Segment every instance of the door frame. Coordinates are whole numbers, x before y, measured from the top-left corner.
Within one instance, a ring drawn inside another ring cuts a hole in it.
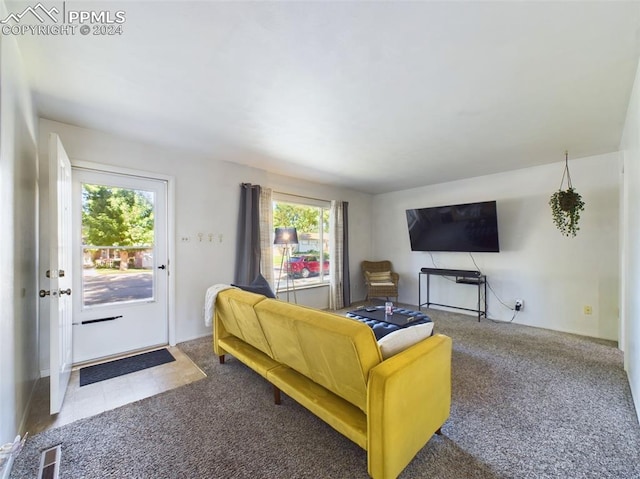
[[[167,182],[167,254],[168,280],[167,289],[168,340],[170,346],[176,346],[175,283],[175,236],[175,177],[171,175],[166,175],[153,172],[127,168],[87,161],[78,161],[71,159],[72,168],[92,171],[104,173],[111,173],[162,181]]]

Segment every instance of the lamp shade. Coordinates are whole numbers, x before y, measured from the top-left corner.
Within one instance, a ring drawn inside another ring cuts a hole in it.
[[[298,244],[298,240],[296,228],[275,228],[275,235],[274,244]]]

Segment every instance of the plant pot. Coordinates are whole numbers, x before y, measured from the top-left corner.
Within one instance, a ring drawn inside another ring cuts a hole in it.
[[[551,206],[554,223],[563,235],[576,237],[576,233],[579,229],[578,222],[580,218],[580,214],[584,209],[585,205],[580,194],[575,191],[571,187],[567,190],[558,190],[552,195],[549,201],[549,205]]]
[[[578,194],[573,191],[569,190],[560,192],[558,199],[558,203],[561,210],[566,211],[571,211],[575,208],[577,204],[579,199]]]

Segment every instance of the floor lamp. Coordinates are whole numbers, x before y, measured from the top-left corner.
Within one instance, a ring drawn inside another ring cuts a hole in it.
[[[294,301],[297,305],[297,300],[294,280],[289,273],[289,267],[291,259],[291,246],[298,244],[298,240],[296,228],[275,228],[275,235],[274,244],[283,246],[283,253],[281,261],[280,276],[279,274],[276,291],[278,291],[284,264],[286,257],[286,271],[287,297],[287,302],[289,302],[289,283],[290,279],[294,297]]]

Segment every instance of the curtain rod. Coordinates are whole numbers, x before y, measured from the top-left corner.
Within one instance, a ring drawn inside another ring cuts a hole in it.
[[[316,198],[300,195],[288,193],[277,191],[274,190],[273,193],[279,194],[281,195],[294,197],[323,202],[331,202],[331,200]]]

